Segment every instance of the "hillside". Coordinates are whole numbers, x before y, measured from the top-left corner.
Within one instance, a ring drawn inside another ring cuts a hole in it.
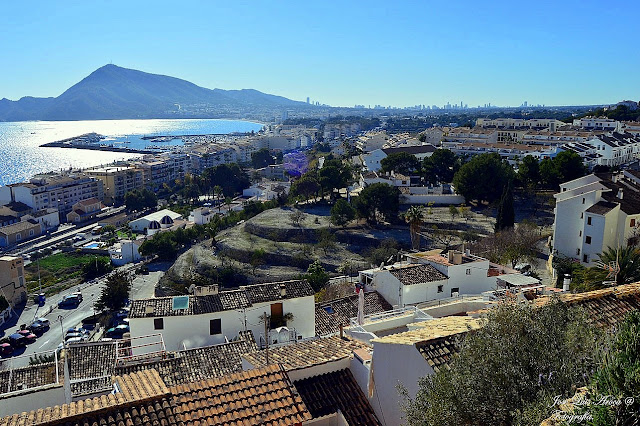
[[[304,103],[250,89],[237,90],[207,89],[181,79],[124,68],[113,65],[105,65],[92,73],[56,98],[46,98],[24,97],[17,101],[5,99],[0,100],[0,121],[45,120],[133,119],[146,118],[218,117],[229,112],[240,114],[267,109],[299,106],[308,107]]]

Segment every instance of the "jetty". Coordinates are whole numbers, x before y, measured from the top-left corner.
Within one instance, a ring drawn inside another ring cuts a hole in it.
[[[117,147],[110,144],[100,144],[100,142],[107,137],[96,133],[88,133],[82,135],[47,143],[40,145],[42,147],[71,148],[89,150],[137,154],[151,154],[155,152],[154,150],[146,149],[137,149],[125,147]]]

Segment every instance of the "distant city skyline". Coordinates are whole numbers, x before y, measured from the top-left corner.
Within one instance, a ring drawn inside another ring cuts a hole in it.
[[[635,2],[541,1],[533,5],[499,1],[480,5],[469,0],[449,3],[405,2],[325,2],[314,4],[286,1],[266,4],[186,2],[177,8],[175,2],[90,2],[71,4],[36,1],[28,4],[6,3],[0,21],[0,38],[5,46],[0,67],[0,97],[16,100],[24,96],[55,97],[99,67],[111,62],[119,66],[185,79],[203,87],[229,89],[251,88],[299,101],[349,107],[378,105],[400,107],[419,105],[468,105],[521,106],[526,99],[528,105],[594,105],[640,98],[632,70],[640,67],[640,55],[634,43],[640,4]],[[612,59],[615,51],[623,59]]]

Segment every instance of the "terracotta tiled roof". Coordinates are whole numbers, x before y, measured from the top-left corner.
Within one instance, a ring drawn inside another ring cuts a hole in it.
[[[432,265],[426,264],[412,264],[407,266],[388,268],[389,272],[400,281],[403,285],[411,285],[436,281],[446,280],[447,276],[433,267]]]
[[[572,294],[564,294],[559,296],[560,300],[572,306],[579,306],[583,308],[587,311],[589,319],[599,326],[606,328],[613,327],[624,318],[625,314],[634,310],[640,309],[640,283],[632,283],[594,291]],[[550,300],[547,296],[542,298],[536,299],[535,303],[540,306]]]
[[[315,309],[316,336],[326,336],[338,333],[340,325],[347,326],[351,318],[357,317],[358,307],[358,294],[316,304]],[[393,308],[377,291],[365,293],[364,315],[379,313]]]
[[[112,384],[111,377],[114,373],[114,369],[116,357],[116,342],[97,342],[95,343],[86,343],[69,345],[67,352],[67,359],[69,370],[69,375],[71,390],[74,395],[86,395],[110,389]]]
[[[353,350],[366,347],[364,344],[354,340],[332,336],[333,337],[311,339],[296,343],[269,349],[269,363],[280,364],[287,370],[292,370],[313,365],[321,364],[351,356]],[[262,350],[243,355],[243,357],[255,367],[266,366],[266,352]]]
[[[175,414],[169,398],[171,394],[154,369],[113,379],[119,392],[90,399],[82,400],[68,404],[36,410],[28,413],[15,414],[0,420],[0,426],[55,425],[143,425],[151,424],[176,425],[184,425],[180,418]]]
[[[165,297],[136,300],[132,302],[130,314],[130,318],[159,317],[190,315],[194,315],[240,309],[248,307],[253,303],[258,303],[309,296],[313,296],[314,292],[307,280],[294,280],[288,281],[244,286],[237,290],[222,291],[215,295],[199,296],[190,295],[188,308],[173,310],[173,297]],[[153,308],[152,312],[147,313],[147,307]],[[283,286],[284,293],[283,297],[281,286]]]
[[[449,364],[453,356],[454,355],[459,352],[459,340],[466,332],[455,335],[438,338],[423,342],[416,343],[416,347],[425,359],[431,368],[436,372],[441,368],[449,368]]]
[[[242,363],[241,354],[258,350],[251,331],[242,339],[222,344],[186,350],[168,354],[174,358],[172,358],[146,363],[116,367],[116,374],[120,375],[142,370],[153,369],[157,370],[163,380],[168,386],[172,386],[225,375],[236,372],[242,371]]]
[[[218,378],[172,387],[172,400],[175,410],[186,424],[253,425],[257,424],[272,425],[280,425],[300,423],[313,418],[291,382],[285,372],[280,366],[271,366],[233,374]]]
[[[8,370],[0,371],[0,393],[5,393],[29,389],[42,386],[56,383],[56,366],[54,362],[50,362],[33,366],[30,366]],[[59,377],[59,381],[62,382],[63,368],[62,364],[59,364],[58,371]]]
[[[187,309],[173,310],[173,297],[164,297],[136,300],[131,302],[130,318],[156,317],[160,317],[203,314],[222,311],[240,309],[251,306],[244,290],[234,290],[232,291],[223,291],[215,295],[199,296],[190,295]],[[146,307],[152,307],[153,311],[147,314]]]
[[[364,425],[381,425],[365,396],[348,368],[341,370],[308,378],[293,383],[314,418],[325,416],[336,412],[340,410],[350,426]]]
[[[291,281],[278,282],[274,283],[258,284],[242,287],[247,293],[250,302],[255,303],[266,302],[284,299],[288,299],[309,296],[313,296],[314,292],[309,283],[305,280],[289,280]],[[285,290],[285,295],[283,297],[281,293],[281,288]]]

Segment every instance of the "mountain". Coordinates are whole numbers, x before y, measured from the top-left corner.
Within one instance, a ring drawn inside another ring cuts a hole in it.
[[[235,90],[209,89],[201,87],[182,79],[124,68],[109,64],[100,68],[55,98],[46,98],[24,97],[17,101],[0,99],[0,121],[45,120],[131,119],[138,118],[170,118],[238,116],[245,116],[257,113],[264,114],[285,108],[308,107],[306,103],[300,102],[250,89]]]

